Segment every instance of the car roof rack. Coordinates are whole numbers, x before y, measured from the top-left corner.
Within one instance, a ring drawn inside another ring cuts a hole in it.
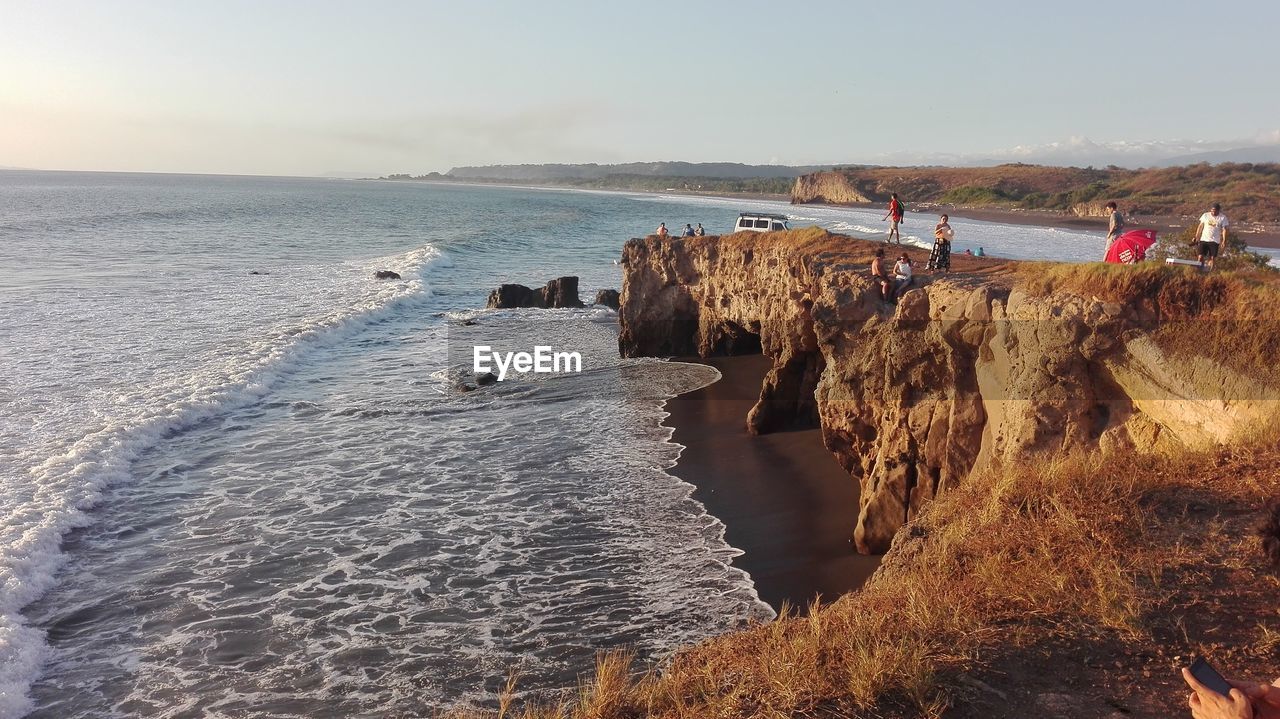
[[[741,212],[738,217],[751,217],[775,219],[785,221],[789,219],[786,215],[769,213],[749,212]]]

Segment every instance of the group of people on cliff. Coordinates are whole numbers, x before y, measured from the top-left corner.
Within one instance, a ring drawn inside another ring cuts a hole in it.
[[[879,283],[881,300],[893,304],[911,287],[914,275],[914,263],[906,252],[900,254],[893,266],[891,275],[885,269],[885,252],[882,246],[876,250],[871,267],[871,274]],[[934,229],[934,243],[925,267],[926,271],[947,273],[951,267],[951,249],[955,234],[949,222],[949,216],[943,213]],[[899,213],[891,231],[895,233],[902,217]],[[897,207],[900,212],[902,206],[898,203]],[[891,216],[894,209],[891,205]],[[972,254],[966,249],[966,254]],[[894,201],[898,200],[894,194]]]
[[[690,223],[686,223],[685,227],[680,235],[684,237],[705,236],[705,230],[701,223],[697,223],[696,229]],[[666,226],[665,222],[661,222],[654,233],[660,237],[669,237],[671,233]]]
[[[1197,260],[1202,267],[1213,268],[1216,258],[1223,254],[1222,250],[1227,240],[1230,223],[1220,204],[1215,202],[1199,219],[1192,241],[1197,250]],[[929,262],[930,269],[948,270],[950,266],[951,241],[955,237],[948,221],[948,216],[944,214],[934,230],[935,239]],[[1108,229],[1104,251],[1104,259],[1109,256],[1113,245],[1126,232],[1126,222],[1115,201],[1110,201],[1104,206],[1108,219]],[[881,219],[891,223],[885,240],[886,244],[896,241],[901,244],[900,226],[905,216],[905,206],[896,192],[891,193],[886,215]],[[977,256],[983,255],[982,248],[978,248]]]
[[[1192,241],[1197,250],[1197,260],[1202,267],[1213,268],[1216,258],[1224,254],[1222,250],[1228,238],[1229,219],[1222,211],[1221,204],[1216,202],[1211,205],[1210,209],[1200,216]],[[1109,201],[1105,206],[1108,218],[1108,230],[1104,252],[1104,258],[1109,255],[1112,247],[1125,231],[1126,222],[1115,201]]]

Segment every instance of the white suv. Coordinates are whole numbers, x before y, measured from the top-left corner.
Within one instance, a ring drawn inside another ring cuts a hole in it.
[[[747,231],[762,232],[790,230],[786,215],[757,213],[741,213],[737,220],[735,227],[733,231],[738,232]]]

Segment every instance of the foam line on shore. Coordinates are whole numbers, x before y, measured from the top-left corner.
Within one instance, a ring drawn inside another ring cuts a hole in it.
[[[60,547],[63,535],[92,521],[89,513],[110,486],[130,481],[130,468],[136,457],[167,437],[233,408],[247,406],[268,394],[274,384],[314,353],[342,342],[373,322],[431,297],[423,276],[430,268],[451,266],[448,256],[429,245],[401,254],[352,265],[349,271],[367,275],[375,269],[397,267],[404,278],[402,282],[372,284],[360,301],[250,347],[236,366],[207,368],[195,386],[155,397],[144,388],[127,404],[146,408],[135,416],[105,419],[97,430],[84,435],[63,452],[26,469],[24,482],[10,482],[0,499],[6,515],[0,526],[3,550],[0,556],[0,719],[21,716],[32,708],[26,694],[48,656],[43,632],[27,624],[20,610],[43,595],[56,581],[56,574],[64,559]]]

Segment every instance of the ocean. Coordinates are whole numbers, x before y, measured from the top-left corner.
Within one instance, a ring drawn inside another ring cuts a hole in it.
[[[539,286],[554,276],[578,275],[588,304],[598,288],[621,288],[620,248],[625,239],[690,222],[727,232],[739,211],[788,212],[794,226],[815,224],[869,238],[883,229],[876,211],[693,197],[396,182],[69,172],[0,172],[0,700],[0,717],[416,716],[461,703],[485,701],[512,670],[524,691],[572,685],[601,649],[627,648],[654,662],[683,644],[772,617],[724,539],[724,527],[690,496],[693,488],[668,473],[681,452],[662,423],[664,400],[717,379],[715,370],[698,365],[617,358],[615,313],[601,306],[575,310],[483,310],[488,291],[504,281]],[[1010,257],[1086,260],[1101,254],[1100,233],[956,220],[956,252],[971,247]],[[549,344],[582,354],[582,373],[534,374],[468,393],[459,389],[469,352],[480,342],[514,349]],[[923,245],[934,219],[908,214],[906,238]],[[374,280],[381,268],[400,273],[402,280]]]

